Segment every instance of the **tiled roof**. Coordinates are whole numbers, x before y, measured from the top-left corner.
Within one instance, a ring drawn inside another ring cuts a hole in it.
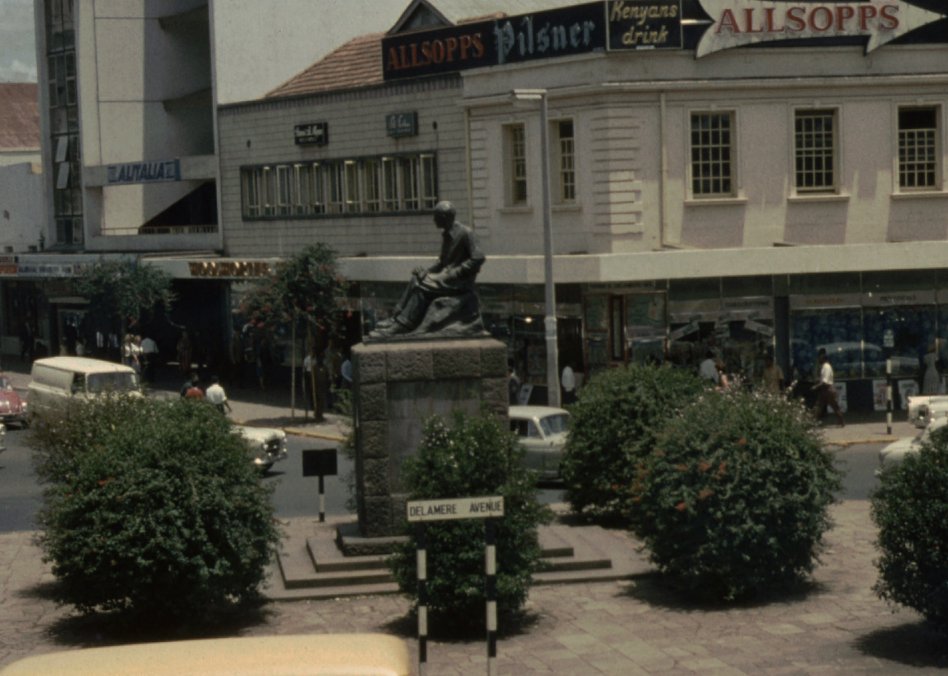
[[[266,98],[284,97],[322,92],[332,90],[362,87],[383,82],[381,41],[384,33],[374,33],[357,37],[344,44],[305,70],[266,94]]]
[[[38,149],[40,145],[40,131],[38,107],[38,85],[34,83],[0,83],[0,150],[29,149]]]

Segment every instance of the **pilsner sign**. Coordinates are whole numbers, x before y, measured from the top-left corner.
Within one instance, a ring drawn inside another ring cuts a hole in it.
[[[502,496],[414,501],[407,502],[407,521],[414,522],[477,519],[502,517],[504,513],[504,500]]]

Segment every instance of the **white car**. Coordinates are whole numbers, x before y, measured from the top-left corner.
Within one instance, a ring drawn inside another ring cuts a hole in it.
[[[918,452],[922,445],[931,435],[935,431],[948,425],[948,417],[936,417],[916,437],[908,437],[900,439],[885,446],[879,453],[879,466],[876,472],[877,477],[888,469],[897,466],[907,455]]]
[[[569,414],[565,409],[542,406],[510,406],[508,412],[511,430],[515,433],[526,450],[525,463],[527,468],[536,471],[541,479],[556,479],[559,475],[559,466],[567,439],[568,432]]]
[[[917,395],[908,397],[907,401],[908,415],[908,420],[913,423],[916,427],[923,428],[927,426],[936,418],[948,417],[948,395]]]
[[[264,472],[268,471],[274,463],[287,457],[287,443],[286,434],[283,430],[275,428],[253,427],[234,424],[233,429],[243,437],[249,444],[253,452],[253,462],[256,467]]]

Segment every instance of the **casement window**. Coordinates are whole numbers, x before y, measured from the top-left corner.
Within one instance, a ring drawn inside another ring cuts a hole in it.
[[[423,211],[433,209],[437,202],[437,159],[433,152],[339,160],[329,160],[311,163],[289,162],[241,169],[242,216],[247,219],[275,217],[308,218],[335,215],[373,214]]]
[[[837,188],[837,116],[835,110],[798,110],[794,114],[795,189],[799,193],[820,193],[835,192]]]
[[[575,142],[573,120],[563,120],[554,123],[554,136],[555,141],[554,150],[555,156],[551,162],[558,179],[557,183],[556,200],[561,203],[570,203],[576,200]]]
[[[276,167],[277,192],[276,195],[276,213],[279,215],[289,215],[291,212],[291,205],[293,201],[291,191],[291,173],[292,167],[288,165],[281,165]]]
[[[938,143],[940,110],[938,107],[907,107],[898,109],[898,118],[899,188],[906,191],[935,189],[939,183],[940,168],[939,164],[940,152]]]
[[[310,167],[310,193],[309,197],[310,213],[315,214],[323,214],[327,212],[326,195],[326,172],[324,167],[319,163],[313,163]]]
[[[505,170],[507,187],[506,192],[506,201],[509,206],[521,206],[527,204],[528,196],[525,128],[523,124],[513,124],[504,126],[504,153],[506,166]]]
[[[381,160],[376,158],[364,160],[362,169],[364,190],[364,205],[367,212],[373,213],[381,211],[382,179]]]
[[[734,137],[734,113],[729,111],[695,112],[690,115],[691,179],[692,197],[729,197],[735,194],[734,164],[735,160]]]

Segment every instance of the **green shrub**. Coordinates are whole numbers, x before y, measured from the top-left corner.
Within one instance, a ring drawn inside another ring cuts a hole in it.
[[[690,373],[674,368],[632,365],[599,373],[581,390],[577,403],[570,407],[571,415],[570,432],[560,471],[564,481],[567,499],[574,511],[605,519],[626,518],[630,509],[627,488],[632,482],[636,465],[652,451],[656,432],[680,409],[705,389],[705,385]]]
[[[814,568],[823,534],[831,525],[827,510],[841,484],[831,454],[824,450],[815,424],[800,404],[775,396],[736,391],[721,393],[710,390],[671,420],[660,434],[655,452],[640,464],[629,494],[638,506],[631,529],[643,540],[653,562],[673,583],[691,595],[708,600],[731,600],[785,587],[800,580]]]
[[[436,416],[427,422],[417,454],[408,458],[404,464],[402,478],[411,500],[499,495],[504,497],[504,517],[496,519],[497,601],[499,613],[509,613],[519,610],[526,601],[533,573],[537,568],[540,558],[537,529],[548,517],[548,510],[537,503],[534,480],[522,463],[523,451],[516,438],[491,417],[467,417],[460,413],[455,415],[451,425]],[[439,622],[460,626],[483,626],[485,600],[484,524],[482,520],[426,522],[428,609],[439,616]],[[416,529],[406,525],[409,538],[389,559],[390,567],[402,591],[412,596],[417,604]]]
[[[948,427],[933,433],[918,454],[907,455],[901,464],[883,472],[879,486],[871,497],[872,515],[879,530],[877,545],[882,555],[877,564],[881,576],[874,588],[881,598],[913,608],[935,624],[948,628]]]
[[[110,397],[74,405],[61,418],[41,420],[34,430],[38,474],[44,483],[44,505],[40,514],[44,554],[59,582],[55,590],[58,600],[86,612],[118,610],[149,619],[206,619],[234,604],[254,599],[279,536],[274,524],[269,489],[261,483],[244,440],[232,432],[229,423],[209,404],[176,398],[164,401],[142,398]]]

